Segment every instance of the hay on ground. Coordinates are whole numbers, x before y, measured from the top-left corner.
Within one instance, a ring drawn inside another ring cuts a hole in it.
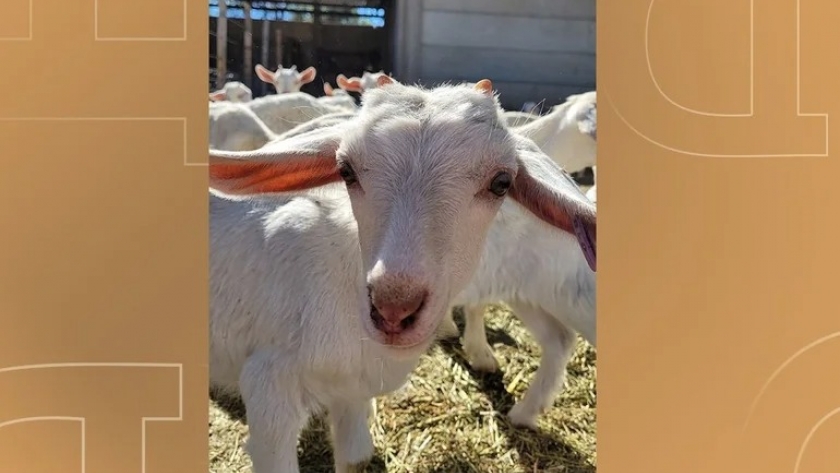
[[[377,413],[372,429],[377,455],[367,470],[371,472],[406,473],[530,473],[539,472],[594,473],[596,469],[595,412],[596,403],[595,374],[595,350],[581,340],[569,365],[564,392],[557,399],[553,407],[540,418],[539,432],[511,426],[505,415],[515,401],[521,398],[538,365],[539,348],[527,332],[505,306],[490,306],[487,318],[488,338],[501,365],[500,373],[481,374],[471,370],[458,343],[440,342],[424,357],[405,388],[389,397],[377,399]],[[239,418],[244,410],[238,402],[227,399],[210,402],[210,472],[215,473],[251,473],[251,464],[243,448],[248,428]],[[302,433],[299,448],[301,472],[324,473],[334,471],[326,423],[319,417]],[[461,317],[458,313],[456,318],[462,330]]]

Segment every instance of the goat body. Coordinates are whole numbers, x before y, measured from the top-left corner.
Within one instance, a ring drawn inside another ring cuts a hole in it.
[[[591,267],[595,267],[595,210],[566,173],[544,155],[534,143],[507,130],[490,81],[425,90],[400,84],[389,78],[379,88],[367,91],[361,110],[350,118],[334,117],[336,122],[273,141],[259,150],[241,153],[210,152],[210,376],[213,387],[242,394],[250,430],[248,448],[256,473],[298,473],[296,439],[312,413],[328,410],[337,473],[346,473],[372,456],[373,446],[368,424],[373,398],[401,387],[430,344],[454,297],[467,286],[481,258],[485,236],[506,195],[555,228],[556,235],[573,235]]]
[[[346,112],[347,108],[326,104],[319,101],[311,95],[301,92],[270,95],[255,99],[245,104],[276,134],[281,134],[300,124],[323,115],[331,113]]]
[[[509,201],[504,203],[488,234],[482,258],[474,276],[467,288],[453,300],[453,306],[464,305],[465,325],[463,346],[468,361],[477,370],[491,372],[498,370],[498,364],[487,341],[484,323],[485,306],[504,300],[542,347],[541,363],[525,395],[509,412],[510,419],[516,425],[535,427],[538,415],[551,406],[564,381],[566,366],[574,351],[577,332],[594,347],[596,342],[596,275],[589,267],[573,236],[559,234],[549,226],[528,216],[518,204]],[[443,337],[457,335],[457,327],[450,318],[442,324]]]
[[[586,93],[569,96],[565,102],[552,108],[550,112],[526,124],[515,127],[514,131],[533,140],[544,152],[568,172],[577,172],[594,165],[596,157],[596,143],[594,127],[596,108],[596,92],[592,91]]]
[[[209,105],[209,144],[211,149],[234,151],[246,151],[258,149],[275,138],[274,134],[251,109],[242,104],[230,102],[214,102]]]

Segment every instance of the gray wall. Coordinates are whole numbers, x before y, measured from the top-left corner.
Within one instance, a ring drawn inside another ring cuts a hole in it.
[[[524,102],[545,100],[547,107],[561,102],[567,95],[595,89],[596,40],[595,29],[595,0],[397,0],[395,60],[394,76],[399,80],[430,85],[446,81],[475,81],[485,77],[492,80],[506,108],[519,109]]]

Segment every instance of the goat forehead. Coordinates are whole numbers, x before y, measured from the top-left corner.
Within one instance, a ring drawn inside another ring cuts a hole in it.
[[[435,180],[458,181],[480,179],[493,169],[500,167],[514,167],[515,155],[510,137],[504,129],[496,128],[484,123],[459,121],[445,117],[427,120],[402,116],[371,122],[345,139],[342,155],[350,159],[357,168],[364,173],[389,175],[387,181],[403,185],[406,181],[418,180],[422,181]]]

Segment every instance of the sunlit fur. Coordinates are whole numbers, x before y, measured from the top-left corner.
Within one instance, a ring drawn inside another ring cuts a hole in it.
[[[243,103],[252,100],[252,93],[251,89],[241,82],[236,81],[226,82],[222,89],[209,94],[212,101],[226,101],[238,103]]]
[[[273,94],[257,98],[245,104],[276,134],[282,134],[298,125],[320,116],[332,113],[346,112],[348,108],[321,102],[310,94],[300,92],[280,94]]]
[[[596,142],[592,125],[595,119],[596,101],[596,91],[591,91],[586,93],[569,96],[564,103],[554,106],[549,113],[526,124],[516,126],[515,131],[531,139],[550,157],[568,172],[577,172],[594,165],[596,161]]]
[[[256,73],[261,80],[274,86],[277,94],[281,94],[299,92],[302,86],[314,80],[317,71],[312,66],[301,72],[298,71],[296,65],[286,68],[280,66],[276,71],[272,72],[259,64],[255,68]]]
[[[225,181],[218,182],[210,197],[210,384],[241,393],[246,406],[250,433],[248,448],[256,473],[297,473],[296,438],[311,414],[327,409],[333,436],[336,472],[346,472],[372,456],[373,446],[367,423],[372,398],[401,387],[434,337],[434,333],[456,294],[465,288],[476,268],[488,229],[503,201],[487,192],[490,181],[501,169],[515,173],[525,165],[533,176],[550,176],[553,164],[546,156],[518,150],[521,143],[505,127],[497,99],[467,85],[442,87],[430,90],[394,84],[367,91],[361,110],[354,118],[269,144],[251,159],[274,155],[278,160],[291,159],[307,151],[318,151],[327,158],[350,162],[358,175],[359,185],[330,184],[309,191],[283,195],[225,195]],[[422,286],[429,294],[414,326],[397,340],[388,340],[372,326],[366,285],[393,293]],[[551,191],[568,196],[568,201],[549,200],[552,194],[546,190],[534,207],[561,209],[587,205],[584,196],[559,173]]]
[[[223,102],[209,103],[209,144],[212,149],[235,151],[245,151],[258,149],[275,138],[274,134],[254,113],[251,109],[239,103],[229,102]]]
[[[574,350],[577,332],[594,347],[596,343],[596,278],[586,261],[576,239],[571,234],[559,234],[553,227],[535,219],[517,203],[506,200],[489,230],[481,261],[468,287],[453,300],[453,305],[463,305],[465,318],[463,345],[466,357],[472,366],[480,371],[493,372],[498,369],[498,363],[487,340],[484,323],[485,305],[505,301],[541,346],[540,364],[524,396],[509,412],[510,419],[516,425],[535,427],[538,415],[553,404],[556,394],[562,389],[566,366]],[[445,336],[458,335],[457,327],[449,317],[442,325]]]

